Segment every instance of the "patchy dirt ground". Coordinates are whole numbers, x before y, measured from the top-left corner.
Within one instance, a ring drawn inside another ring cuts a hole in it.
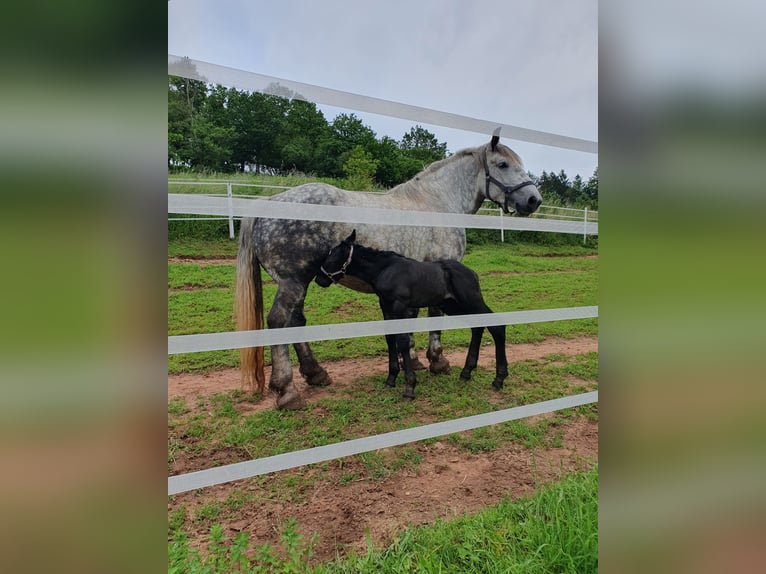
[[[598,422],[575,416],[558,426],[562,438],[560,448],[530,450],[514,443],[485,453],[471,454],[445,441],[411,445],[420,463],[379,480],[347,478],[365,475],[361,462],[352,457],[263,477],[225,484],[171,497],[168,504],[168,515],[184,506],[189,519],[184,529],[188,531],[193,545],[200,545],[210,526],[190,520],[201,505],[242,499],[242,503],[223,505],[230,509],[218,518],[229,537],[246,530],[255,545],[278,543],[280,527],[288,517],[295,518],[307,540],[316,533],[319,537],[315,550],[315,561],[330,560],[350,547],[364,551],[368,535],[376,547],[389,543],[396,532],[408,525],[419,525],[481,509],[509,497],[516,498],[531,494],[536,485],[556,480],[563,474],[588,467],[598,456]],[[194,398],[240,388],[239,372],[235,368],[201,375],[184,374],[168,376],[168,398],[185,397],[189,406],[195,405]],[[512,345],[509,349],[509,360],[540,358],[553,354],[572,355],[599,350],[596,336],[572,339],[549,339],[541,343]],[[335,385],[346,385],[362,376],[386,373],[387,366],[385,357],[374,359],[324,363]],[[315,402],[328,393],[326,388],[306,388],[296,368],[294,376],[308,402]],[[479,364],[488,364],[494,357],[493,347],[482,347]],[[254,411],[274,407],[273,397],[248,405]],[[464,351],[455,351],[446,355],[454,366],[464,361]],[[288,485],[302,484],[299,497],[292,494]],[[186,472],[183,465],[174,472]]]
[[[205,396],[241,388],[239,369],[225,369],[203,374],[189,373],[168,375],[168,401],[181,397],[192,399],[199,395]],[[539,358],[554,354],[574,355],[598,350],[598,337],[582,337],[573,339],[551,338],[539,343],[519,344],[508,345],[508,361],[516,361]],[[387,374],[388,365],[386,356],[367,360],[361,359],[336,361],[322,364],[332,378],[334,386],[345,385],[363,376]],[[328,394],[327,388],[319,387],[309,387],[300,376],[297,364],[293,370],[293,379],[307,402],[314,402]],[[494,346],[486,345],[480,348],[479,365],[494,363]],[[445,351],[445,356],[453,366],[457,365],[462,366],[465,360],[465,350]],[[258,404],[251,405],[253,411],[275,407],[275,397],[271,394]],[[270,375],[270,367],[266,366],[266,380]],[[187,405],[192,405],[195,401],[187,400]],[[425,360],[422,352],[420,359]]]

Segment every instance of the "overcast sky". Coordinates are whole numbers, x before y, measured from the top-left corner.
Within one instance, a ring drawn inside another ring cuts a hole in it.
[[[596,141],[598,136],[597,0],[385,0],[367,1],[353,0],[169,0],[168,53],[248,71],[491,121]],[[505,138],[501,140],[520,154],[527,169],[535,174],[564,169],[571,179],[578,173],[586,180],[598,165],[598,155],[549,147]],[[386,135],[399,140],[416,122],[353,111],[379,138]],[[490,136],[421,123],[452,151],[483,144]],[[339,113],[352,111],[320,105],[329,122]]]

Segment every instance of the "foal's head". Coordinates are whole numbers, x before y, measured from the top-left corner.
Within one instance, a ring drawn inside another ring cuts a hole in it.
[[[315,282],[322,287],[329,287],[332,283],[336,283],[344,277],[348,266],[352,260],[356,236],[356,232],[354,229],[349,236],[339,244],[331,249],[320,268],[320,273],[315,277]]]

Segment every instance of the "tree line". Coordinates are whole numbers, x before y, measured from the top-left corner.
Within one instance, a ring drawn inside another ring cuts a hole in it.
[[[239,90],[169,75],[168,104],[168,164],[171,169],[183,168],[227,173],[250,170],[258,171],[267,166],[281,172],[296,171],[323,177],[351,179],[363,189],[371,187],[375,183],[383,187],[391,187],[411,178],[429,164],[447,156],[447,145],[421,126],[415,126],[398,141],[386,136],[380,138],[354,114],[341,114],[329,122],[315,104],[301,99]]]
[[[340,114],[329,122],[314,103],[308,102],[284,87],[271,84],[266,93],[242,91],[183,77],[168,75],[168,166],[171,171],[179,169],[228,173],[269,169],[279,172],[296,171],[320,177],[343,179],[350,189],[367,190],[376,187],[389,188],[410,179],[430,163],[448,157],[447,144],[418,124],[397,140],[384,135],[381,139],[354,114]],[[597,209],[598,183],[597,169],[586,183],[578,174],[572,182],[562,169],[558,174],[543,172],[541,176],[529,175],[537,184],[547,203],[566,205],[585,205]]]

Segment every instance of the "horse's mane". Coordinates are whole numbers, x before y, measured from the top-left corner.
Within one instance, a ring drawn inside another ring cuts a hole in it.
[[[480,146],[479,148],[469,148],[461,150],[450,156],[441,160],[438,160],[428,165],[415,176],[420,177],[440,169],[445,165],[461,157],[472,155],[484,146]]]
[[[403,259],[407,259],[414,260],[399,253],[392,251],[385,250],[381,250],[363,245],[358,243],[354,243],[355,250],[358,250],[359,254],[363,256],[368,255],[379,257],[390,257],[394,256]]]
[[[431,163],[412,178],[416,180],[439,170],[448,164],[460,158],[467,156],[475,155],[479,152],[489,147],[490,144],[484,144],[480,146],[472,148],[467,148],[460,150],[448,157]],[[502,144],[498,144],[496,149],[500,151],[516,164],[521,165],[522,161],[519,155],[510,148]]]

